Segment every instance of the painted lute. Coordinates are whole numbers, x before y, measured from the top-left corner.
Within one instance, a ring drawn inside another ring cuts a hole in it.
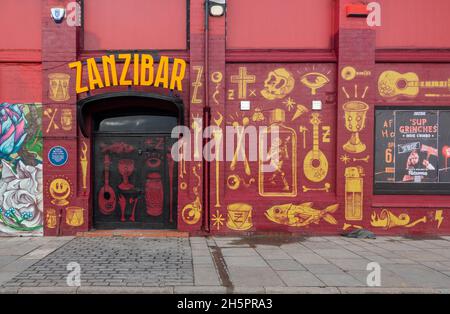
[[[323,153],[319,148],[319,124],[321,123],[318,113],[312,113],[310,122],[313,126],[313,149],[309,151],[304,160],[303,166],[305,175],[307,179],[313,182],[319,182],[325,179],[328,171],[328,162],[326,157]]]
[[[104,186],[100,189],[98,199],[98,203],[100,211],[103,215],[108,215],[114,212],[116,205],[116,197],[115,193],[113,189],[109,183],[109,172],[111,161],[109,155],[105,153],[104,160],[104,173],[105,179]]]

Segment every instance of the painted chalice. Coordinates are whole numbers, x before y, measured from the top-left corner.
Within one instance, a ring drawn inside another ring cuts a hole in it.
[[[366,146],[360,139],[359,134],[365,127],[366,114],[369,108],[368,104],[360,101],[350,101],[342,105],[345,113],[345,125],[348,131],[352,132],[350,139],[343,145],[343,149],[347,152],[352,153],[360,153],[366,150]]]
[[[129,178],[133,172],[134,170],[134,160],[130,159],[120,159],[118,163],[118,170],[122,177],[122,182],[118,185],[119,189],[126,191],[134,188],[133,184],[129,182]]]

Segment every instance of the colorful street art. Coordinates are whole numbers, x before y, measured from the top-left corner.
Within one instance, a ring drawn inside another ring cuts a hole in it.
[[[1,128],[0,141],[0,158],[1,162],[0,175],[0,235],[41,235],[43,222],[43,184],[42,157],[43,145],[41,129],[42,117],[42,106],[38,104],[19,104],[1,103],[0,108],[0,124]]]

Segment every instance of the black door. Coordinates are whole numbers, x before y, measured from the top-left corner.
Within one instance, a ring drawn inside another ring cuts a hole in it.
[[[127,134],[120,132],[104,132],[100,129],[94,136],[94,157],[95,161],[94,168],[94,224],[96,229],[175,229],[177,220],[177,164],[171,157],[171,148],[175,140],[167,133],[135,133]]]

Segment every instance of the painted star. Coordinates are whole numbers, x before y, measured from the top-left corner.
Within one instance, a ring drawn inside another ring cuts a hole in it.
[[[296,104],[296,103],[293,99],[289,97],[286,101],[283,102],[283,105],[284,103],[286,107],[289,112],[291,111]]]
[[[223,223],[225,219],[222,214],[220,214],[219,210],[216,210],[216,214],[213,214],[212,217],[213,225],[216,226],[217,230],[220,230],[220,226],[223,226],[224,223]]]
[[[341,155],[340,160],[345,164],[346,164],[350,161],[350,157],[348,155],[344,154],[345,155]]]

